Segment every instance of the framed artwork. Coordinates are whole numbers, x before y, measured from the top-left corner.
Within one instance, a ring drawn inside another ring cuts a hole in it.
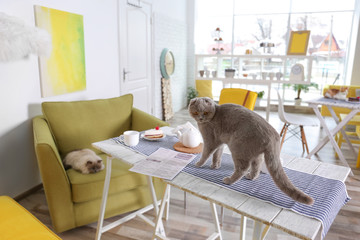
[[[306,55],[307,53],[308,44],[310,35],[310,31],[306,30],[307,31],[291,31],[291,33],[288,46],[287,55]]]
[[[39,60],[41,91],[42,97],[46,97],[64,94],[87,89],[86,88],[85,57],[84,48],[84,39],[83,16],[80,15],[40,6],[34,5],[36,26],[46,30],[50,33],[52,40],[52,51],[50,57],[40,57]]]

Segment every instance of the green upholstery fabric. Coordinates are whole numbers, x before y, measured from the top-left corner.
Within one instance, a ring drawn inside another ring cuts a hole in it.
[[[132,95],[128,94],[117,98],[70,102],[46,102],[42,103],[42,108],[44,115],[48,122],[61,156],[63,156],[72,151],[77,149],[90,148],[92,143],[120,135],[126,130],[130,129],[131,125],[131,118],[133,99]]]
[[[105,175],[105,170],[95,174],[84,175],[71,169],[65,170],[60,157],[71,151],[76,149],[92,147],[90,143],[107,139],[119,135],[126,130],[136,130],[140,131],[158,126],[167,126],[168,124],[150,115],[132,107],[132,95],[125,95],[117,98],[96,100],[68,102],[46,102],[42,104],[44,115],[33,118],[34,145],[53,227],[56,232],[62,232],[70,229],[97,221],[101,201]],[[132,211],[146,206],[152,202],[150,193],[145,176],[127,171],[129,166],[114,158],[112,162],[112,172],[108,198],[105,215],[106,218]],[[165,184],[158,179],[153,179],[154,185],[158,199],[162,196]],[[98,154],[105,160],[105,154]]]
[[[67,172],[72,188],[72,198],[73,202],[84,202],[96,199],[102,197],[102,190],[104,182],[106,171],[101,171],[96,174],[83,174],[73,169],[68,169]],[[115,193],[122,192],[134,189],[140,186],[147,185],[146,177],[143,175],[128,171],[130,166],[118,160],[114,160],[112,163],[111,180],[109,188],[109,194],[113,194]],[[101,154],[102,158],[105,160],[106,156],[103,154]],[[104,160],[105,166],[106,162]]]

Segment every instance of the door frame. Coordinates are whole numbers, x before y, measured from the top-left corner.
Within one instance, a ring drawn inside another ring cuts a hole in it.
[[[155,52],[154,45],[155,47],[154,40],[154,19],[153,6],[152,2],[142,0],[139,3],[149,5],[150,11],[150,34],[150,72],[150,91],[155,94],[150,94],[150,106],[151,108],[150,113],[154,116],[155,110],[155,95],[156,95],[155,88]],[[133,6],[128,4],[128,0],[117,0],[117,15],[118,47],[119,69],[119,91],[120,95],[127,94],[124,89],[125,89],[124,85],[123,76],[123,69],[125,68],[123,60],[121,55],[123,42],[121,37],[122,29],[123,24],[121,20],[121,8],[123,3],[127,7],[131,7],[136,8]],[[119,2],[123,2],[122,4]],[[123,23],[126,24],[128,23]]]

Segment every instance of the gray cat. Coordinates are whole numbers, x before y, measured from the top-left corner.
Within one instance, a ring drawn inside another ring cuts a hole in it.
[[[211,98],[204,97],[192,99],[189,105],[189,113],[197,122],[200,131],[204,140],[204,147],[202,155],[196,166],[200,167],[204,165],[211,155],[213,155],[211,168],[216,169],[220,167],[224,144],[227,144],[231,152],[234,164],[234,173],[229,177],[223,179],[224,184],[232,184],[241,178],[250,170],[246,177],[253,180],[259,176],[261,164],[264,156],[265,162],[271,176],[276,184],[283,192],[296,201],[310,205],[313,204],[313,199],[298,189],[291,183],[283,169],[280,160],[280,137],[276,130],[258,114],[242,106],[233,104],[228,104],[218,105]]]

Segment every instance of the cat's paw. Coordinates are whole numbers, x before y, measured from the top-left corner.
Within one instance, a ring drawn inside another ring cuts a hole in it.
[[[225,177],[223,180],[224,183],[229,185],[232,184],[231,178],[229,177]]]
[[[249,173],[245,175],[245,178],[249,180],[254,180],[258,178],[259,174],[255,174]]]
[[[199,160],[196,164],[195,162],[195,166],[197,167],[201,167],[205,164],[203,162],[202,164]]]
[[[220,168],[221,165],[219,164],[213,164],[209,167],[211,167],[211,169],[216,169]]]

